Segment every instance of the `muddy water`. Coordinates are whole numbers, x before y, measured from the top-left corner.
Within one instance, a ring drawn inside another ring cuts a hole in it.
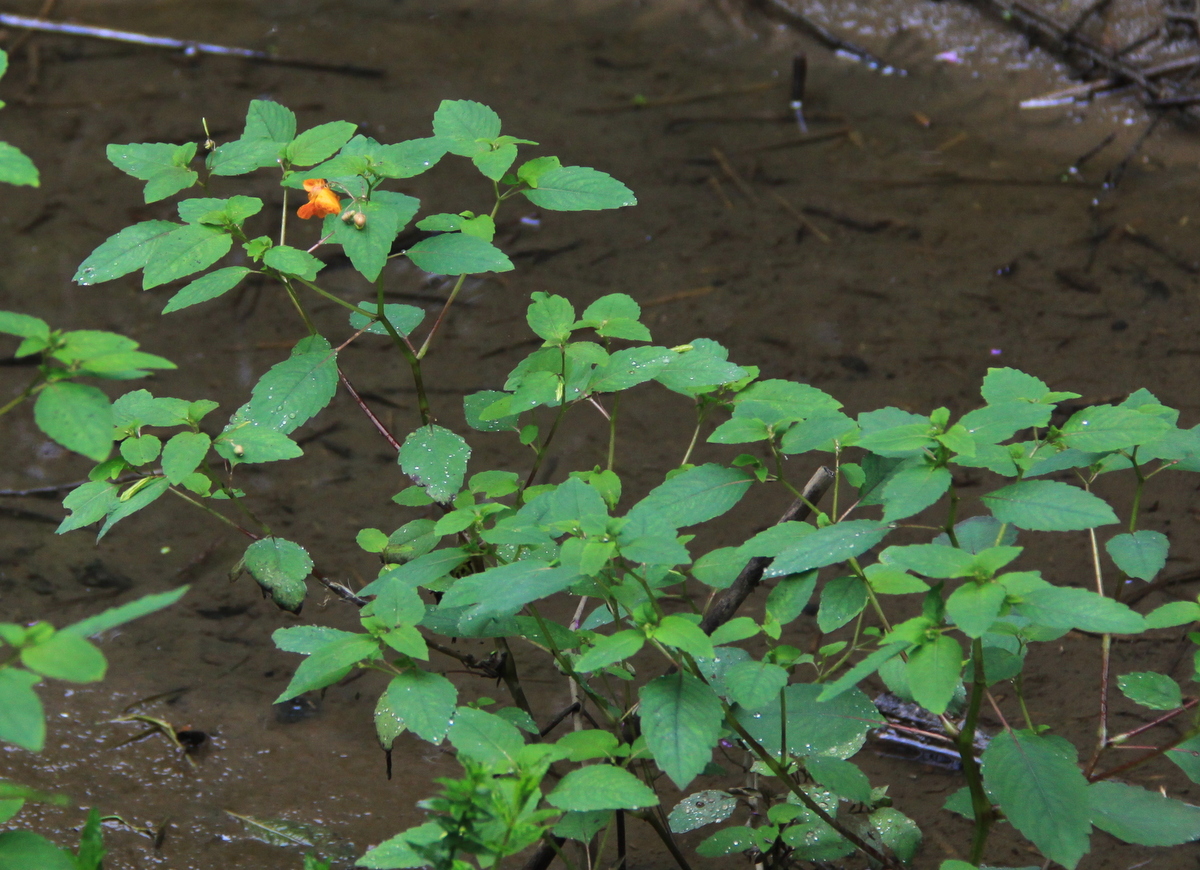
[[[1165,125],[1145,144],[1116,195],[1099,195],[1098,184],[1143,129],[1138,107],[1117,99],[1083,109],[1020,113],[1016,101],[1063,85],[1057,66],[952,3],[815,7],[908,72],[887,77],[834,57],[732,4],[599,2],[554,5],[409,2],[63,2],[56,13],[93,23],[382,68],[387,77],[372,80],[72,39],[36,38],[34,55],[18,53],[4,86],[3,136],[33,155],[44,172],[40,191],[8,191],[0,219],[0,302],[71,328],[119,329],[181,365],[152,384],[156,394],[218,399],[227,413],[302,332],[284,301],[264,287],[160,319],[169,291],[141,293],[133,278],[84,289],[69,283],[77,264],[104,238],[132,221],[173,215],[169,204],[142,205],[139,188],[103,160],[106,142],[200,140],[202,115],[218,140],[236,137],[249,99],[271,97],[298,111],[303,126],[346,117],[383,142],[423,135],[440,99],[473,98],[495,107],[511,134],[540,141],[547,152],[616,174],[638,193],[639,207],[618,214],[544,215],[539,226],[512,223],[505,241],[519,268],[470,285],[428,376],[440,419],[455,426],[461,393],[496,385],[527,349],[523,304],[533,290],[567,293],[579,306],[606,292],[626,291],[642,302],[657,342],[675,345],[703,335],[726,343],[734,360],[823,387],[854,412],[890,404],[913,410],[970,409],[987,366],[1010,364],[1097,401],[1147,386],[1196,424],[1198,160],[1195,138]],[[297,660],[272,649],[270,631],[300,621],[353,627],[354,613],[316,591],[300,620],[275,612],[249,581],[226,578],[245,543],[172,503],[123,523],[97,546],[86,532],[55,538],[56,502],[6,498],[0,525],[0,582],[4,619],[68,621],[141,593],[194,583],[183,604],[106,637],[111,676],[98,687],[44,689],[52,735],[41,757],[6,748],[3,774],[72,795],[70,810],[31,809],[18,818],[66,844],[91,804],[151,832],[110,827],[111,868],[296,868],[298,853],[252,841],[226,812],[318,824],[360,850],[419,820],[414,801],[457,766],[445,753],[402,736],[388,782],[369,716],[381,684],[371,675],[333,687],[301,710],[272,709]],[[362,526],[396,527],[404,519],[387,498],[402,485],[392,457],[343,396],[310,428],[303,462],[247,470],[244,485],[276,532],[305,544],[326,573],[356,585],[375,570],[352,540]],[[1030,681],[1033,714],[1085,747],[1094,726],[1095,640],[1071,635],[1038,655]],[[930,819],[921,866],[964,854],[968,827],[936,812],[958,778],[863,753],[874,784],[891,783],[899,808]],[[689,433],[687,407],[655,398],[631,410],[620,448],[628,493],[651,486],[651,471],[680,461]],[[0,487],[13,490],[80,479],[88,466],[55,450],[20,416],[5,419]],[[384,345],[359,342],[343,355],[343,367],[398,431],[415,424],[413,393]],[[1195,567],[1196,494],[1188,485],[1156,489],[1146,524],[1172,537],[1172,573]],[[470,174],[441,169],[404,187],[435,210],[482,206],[488,194]],[[1155,668],[1188,677],[1183,632],[1118,649],[1117,673]],[[131,710],[210,735],[192,767],[158,736],[127,743],[141,728],[109,721]],[[1088,867],[1195,866],[1195,849],[1152,855],[1097,834]],[[811,70],[806,109],[814,139],[801,142],[787,111],[787,77],[796,47],[807,46]],[[560,440],[559,469],[601,461],[599,421],[579,415]],[[767,497],[745,506],[706,548],[733,542],[776,517],[784,503]],[[540,714],[548,719],[567,700],[549,668],[527,656],[522,662]],[[395,265],[387,286],[435,309],[446,287]],[[1036,554],[1060,582],[1080,582],[1081,559],[1059,551]],[[500,438],[477,449],[475,469],[525,460]],[[1198,801],[1200,794],[1164,764],[1142,781]],[[1035,859],[1000,830],[992,861],[1017,866]],[[1063,171],[1112,131],[1118,139],[1067,185]],[[347,271],[326,271],[326,285],[355,299],[365,291]],[[462,697],[505,696],[489,681],[461,676]],[[664,851],[645,842],[632,866],[669,867]],[[324,333],[345,335],[340,314],[314,306]],[[279,190],[266,180],[236,190],[278,202]],[[4,396],[19,387],[22,370],[2,368]],[[1138,713],[1117,702],[1117,727],[1136,726]],[[979,495],[987,481],[963,476],[964,497]],[[811,643],[815,626],[801,626],[792,642]],[[634,94],[652,103],[631,111]]]

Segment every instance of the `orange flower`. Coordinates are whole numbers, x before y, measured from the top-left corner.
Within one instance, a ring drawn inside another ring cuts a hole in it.
[[[324,179],[307,179],[302,183],[308,196],[308,202],[297,210],[297,214],[301,219],[320,218],[332,214],[338,214],[341,210],[341,202],[336,193],[328,187]]]

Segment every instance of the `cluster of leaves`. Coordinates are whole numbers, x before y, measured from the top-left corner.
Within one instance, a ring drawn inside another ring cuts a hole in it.
[[[360,863],[375,868],[489,866],[545,837],[591,841],[623,812],[645,817],[669,841],[655,784],[662,773],[680,789],[724,772],[712,759],[721,744],[745,750],[747,775],[773,777],[776,790],[748,807],[744,794],[707,786],[687,797],[665,819],[678,832],[731,821],[699,846],[706,856],[745,852],[774,867],[793,860],[833,861],[858,849],[879,864],[909,860],[920,844],[919,830],[851,760],[883,720],[859,684],[877,676],[898,696],[921,704],[958,732],[967,784],[947,805],[976,821],[975,864],[994,821],[1003,817],[1054,861],[1073,868],[1087,851],[1092,826],[1134,843],[1167,846],[1200,838],[1200,809],[1078,766],[1075,747],[1031,721],[994,739],[978,760],[971,749],[987,688],[1005,680],[1023,701],[1021,675],[1029,648],[1075,629],[1109,636],[1183,625],[1200,619],[1197,601],[1174,602],[1142,615],[1119,600],[1126,580],[1151,581],[1167,560],[1166,536],[1136,527],[1146,481],[1166,470],[1200,470],[1200,430],[1178,428],[1178,414],[1141,389],[1120,404],[1089,406],[1052,423],[1058,403],[1076,398],[1014,369],[991,369],[982,384],[983,406],[954,420],[944,407],[926,416],[890,407],[849,417],[836,399],[811,385],[759,377],[710,339],[675,347],[655,346],[635,300],[619,292],[594,301],[580,315],[565,296],[534,293],[526,321],[543,343],[510,372],[502,387],[465,397],[466,420],[478,432],[513,434],[534,453],[530,473],[470,469],[471,443],[433,420],[420,369],[441,317],[416,344],[422,310],[384,303],[381,275],[399,231],[417,215],[419,202],[384,185],[423,172],[448,153],[469,158],[492,187],[491,211],[428,215],[415,225],[431,234],[402,253],[423,270],[459,277],[448,308],[467,274],[512,268],[493,241],[497,208],[518,193],[542,209],[610,209],[635,202],[625,186],[601,172],[541,156],[515,166],[521,139],[503,135],[494,111],[466,100],[442,103],[430,136],[386,146],[337,121],[297,134],[295,116],[278,104],[255,101],[240,139],[211,148],[199,172],[195,146],[158,143],[111,146],[111,162],[145,183],[148,203],[226,177],[272,167],[286,192],[318,177],[350,203],[323,218],[320,243],[338,244],[375,292],[375,301],[351,305],[318,286],[321,262],[308,251],[246,230],[264,203],[253,196],[183,199],[176,221],[146,221],[115,234],[86,259],[75,278],[86,285],[141,271],[146,289],[189,277],[167,304],[167,312],[218,297],[253,273],[277,280],[301,314],[309,335],[265,375],[218,435],[200,431],[207,404],[131,393],[113,403],[120,452],[68,499],[64,530],[104,520],[102,531],[171,490],[191,500],[245,500],[233,481],[237,466],[300,456],[291,434],[327,406],[339,382],[338,346],[315,332],[301,289],[348,308],[352,337],[386,334],[415,375],[422,421],[398,443],[398,467],[414,484],[395,495],[395,504],[422,512],[392,531],[363,528],[357,542],[383,562],[376,579],[346,596],[360,604],[360,632],[304,624],[275,632],[278,647],[305,656],[279,702],[331,685],[363,666],[389,676],[374,715],[379,741],[388,749],[403,733],[455,747],[466,771],[426,805],[431,820],[369,851]],[[695,442],[752,446],[728,463],[689,464],[692,450],[645,497],[628,505],[615,464],[619,397],[639,387],[664,389],[696,407]],[[740,544],[693,555],[695,535],[758,486],[800,492],[787,477],[788,460],[804,453],[836,467],[830,508],[807,521],[782,522]],[[547,656],[576,690],[596,726],[546,740],[522,689],[508,642],[518,640]],[[494,638],[515,706],[490,711],[460,703],[456,686],[427,665],[431,645],[454,655],[453,638]],[[574,408],[603,410],[610,439],[608,466],[572,472],[559,484],[531,485],[565,414]],[[299,611],[314,561],[300,544],[272,535],[263,523],[241,564],[283,609]],[[1023,532],[1085,532],[1095,553],[1097,590],[1057,585],[1021,562]],[[715,598],[731,593],[748,563],[763,565],[771,587],[761,611],[708,625],[687,584],[700,583]],[[1103,541],[1121,582],[1104,592],[1098,529],[1119,523],[1115,510],[1090,490],[1098,477],[1117,470],[1134,480],[1127,529]],[[1172,716],[1190,709],[1177,682],[1147,671],[1117,681],[1129,698]],[[844,632],[812,654],[781,641],[815,596],[822,633]],[[964,506],[952,469],[980,469],[1011,481]],[[578,616],[567,625],[542,614],[543,601],[567,597]],[[945,510],[933,528],[913,519],[940,504]],[[166,442],[145,428],[184,427]],[[215,268],[238,242],[240,263]],[[1200,777],[1166,745],[1159,753]],[[545,794],[541,783],[552,770],[558,783]],[[1180,739],[1200,741],[1194,722]]]

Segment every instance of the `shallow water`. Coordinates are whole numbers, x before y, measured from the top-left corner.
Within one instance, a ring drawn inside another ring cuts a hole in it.
[[[528,348],[523,306],[533,291],[566,293],[580,307],[605,292],[628,292],[642,303],[657,342],[670,346],[704,335],[728,345],[733,360],[815,384],[846,403],[848,414],[889,404],[916,411],[970,409],[989,365],[1012,365],[1097,402],[1146,386],[1196,424],[1198,167],[1195,136],[1165,124],[1144,145],[1116,195],[1101,194],[1099,183],[1143,130],[1141,108],[1117,96],[1080,108],[1020,112],[1017,101],[1064,86],[1062,68],[963,6],[946,2],[811,6],[908,73],[886,77],[820,49],[735,4],[602,2],[506,4],[297,0],[277,3],[62,2],[56,13],[94,23],[383,68],[386,78],[371,80],[68,38],[37,37],[37,67],[19,52],[3,85],[3,135],[40,163],[43,188],[10,192],[0,219],[0,305],[43,316],[60,326],[121,330],[182,366],[155,379],[155,394],[217,399],[230,412],[301,332],[285,301],[259,288],[160,319],[169,289],[141,293],[135,278],[87,288],[69,283],[76,266],[101,240],[132,221],[171,215],[171,204],[142,205],[139,186],[103,160],[107,142],[202,140],[201,115],[218,141],[237,137],[249,99],[271,97],[298,111],[302,127],[346,117],[383,142],[424,135],[442,98],[474,98],[497,109],[509,133],[542,142],[542,152],[613,173],[638,193],[639,207],[617,213],[543,215],[539,227],[513,224],[507,249],[521,254],[516,271],[471,284],[428,367],[437,414],[458,427],[460,394],[497,385]],[[111,676],[96,687],[45,687],[52,736],[43,756],[4,749],[4,774],[74,796],[70,810],[30,809],[17,818],[66,844],[90,804],[163,835],[161,841],[115,826],[108,834],[112,868],[299,867],[298,853],[250,840],[227,812],[319,824],[361,849],[420,820],[413,802],[458,767],[443,751],[401,736],[389,783],[369,715],[382,684],[372,674],[331,688],[308,709],[282,716],[271,707],[298,660],[273,648],[270,632],[302,621],[353,627],[354,612],[317,590],[298,621],[262,601],[252,581],[226,579],[245,544],[173,503],[124,522],[96,547],[86,531],[54,537],[57,502],[5,498],[0,505],[44,514],[50,522],[0,517],[0,591],[5,619],[67,622],[145,592],[194,583],[181,605],[112,633],[104,642]],[[387,499],[403,484],[392,457],[342,395],[316,423],[303,462],[248,469],[244,484],[275,531],[305,544],[326,573],[355,585],[374,573],[373,560],[352,544],[358,528],[398,526],[404,517]],[[1094,726],[1097,641],[1072,634],[1043,653],[1030,684],[1035,714],[1086,747]],[[689,408],[653,397],[631,405],[620,447],[628,494],[652,486],[651,471],[679,462],[690,434]],[[26,416],[5,418],[0,489],[21,489],[83,478],[88,465],[47,445]],[[342,361],[359,391],[377,394],[394,430],[415,425],[415,399],[383,342],[353,345]],[[1173,538],[1171,573],[1194,567],[1197,496],[1190,484],[1159,489],[1145,525]],[[913,798],[933,811],[962,783],[955,776],[867,757],[872,783],[892,782],[899,809]],[[122,745],[139,727],[110,721],[131,709],[212,735],[192,767],[158,736]],[[487,202],[477,180],[449,169],[405,186],[434,211]],[[1187,678],[1182,628],[1170,638],[1117,647],[1118,673],[1157,668]],[[1153,856],[1097,833],[1087,867],[1195,866],[1192,846]],[[787,80],[796,48],[808,49],[810,131],[830,138],[800,143],[788,110]],[[601,462],[602,432],[582,414],[560,439],[559,470]],[[921,866],[964,854],[967,824],[942,817],[928,828]],[[781,512],[783,499],[743,505],[710,546],[734,543]],[[567,702],[552,670],[529,656],[521,664],[546,718]],[[398,265],[388,269],[389,288],[436,299],[446,288]],[[472,469],[525,461],[500,437],[480,444]],[[1164,764],[1145,780],[1195,802],[1200,794]],[[998,833],[992,861],[1017,865],[1034,859],[1025,852]],[[1065,184],[1065,170],[1112,131],[1118,139]],[[1067,582],[1081,569],[1072,554],[1038,553]],[[462,677],[462,698],[505,695],[488,680]],[[665,851],[645,842],[632,866],[669,867]],[[345,334],[340,313],[315,306],[324,333]],[[329,271],[331,290],[361,293],[348,271]],[[3,396],[21,385],[21,369],[0,368]],[[277,203],[278,187],[262,179],[251,192]],[[962,480],[964,495],[977,496],[983,481]],[[1118,703],[1117,722],[1132,725],[1133,711]],[[816,626],[806,625],[791,642],[811,642]],[[1097,228],[1118,228],[1094,246]]]

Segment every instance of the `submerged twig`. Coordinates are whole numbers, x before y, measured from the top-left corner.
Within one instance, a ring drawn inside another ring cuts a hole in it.
[[[379,78],[385,75],[384,70],[348,64],[333,64],[320,61],[278,57],[263,51],[139,33],[97,26],[56,21],[0,12],[0,25],[41,32],[84,37],[183,51],[188,57],[203,54],[238,57],[256,61],[363,77]]]

